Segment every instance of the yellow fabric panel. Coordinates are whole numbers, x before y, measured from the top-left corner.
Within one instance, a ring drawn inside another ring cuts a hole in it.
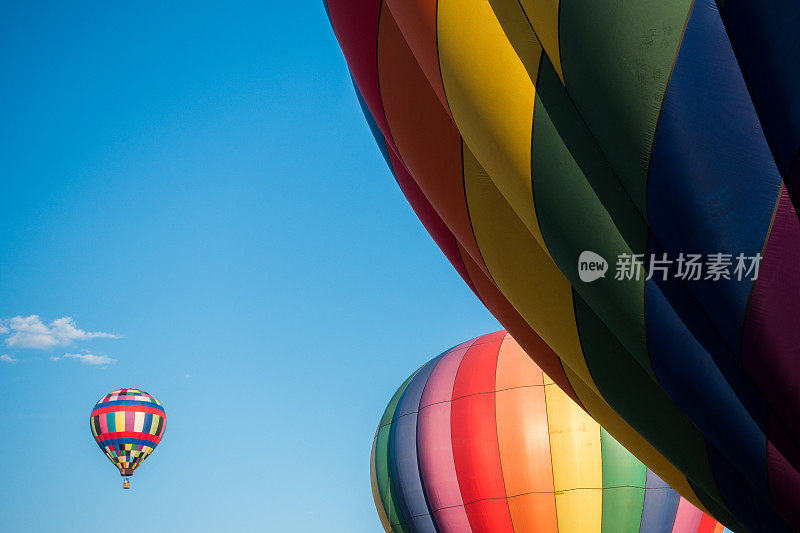
[[[155,435],[157,431],[159,422],[161,417],[158,415],[153,414],[155,415],[152,416],[152,420],[150,428],[148,433],[151,434]]]
[[[464,182],[468,207],[477,243],[487,269],[499,289],[527,322],[559,356],[568,365],[599,395],[590,374],[581,349],[574,313],[571,286],[547,253],[534,239],[505,200],[468,147],[463,146],[463,160]]]
[[[557,512],[559,533],[600,533],[602,524],[602,456],[600,438],[600,426],[585,412],[576,405],[566,394],[554,385],[545,385],[545,394]]]
[[[559,35],[559,10],[560,4],[559,0],[511,0],[521,4],[536,36],[541,44],[562,81],[563,77],[560,54]]]
[[[470,148],[524,224],[542,246],[544,242],[536,217],[531,186],[531,144],[534,101],[534,84],[520,59],[508,40],[488,0],[439,0],[437,30],[440,68],[447,100],[455,122],[465,142]]]
[[[125,431],[125,411],[118,411],[114,413],[115,427],[117,432]]]
[[[538,75],[539,65],[542,55],[542,46],[527,19],[527,14],[518,0],[488,0],[491,7],[507,38],[525,67],[529,78],[535,86]]]
[[[375,468],[375,450],[377,438],[377,432],[373,441],[370,458],[370,477],[372,493],[376,509],[378,513],[380,521],[385,532],[390,533],[392,531],[390,523],[383,506],[383,502],[380,495],[377,483]]]

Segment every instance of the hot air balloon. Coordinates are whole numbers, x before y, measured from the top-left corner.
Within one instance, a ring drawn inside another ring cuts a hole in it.
[[[116,390],[106,395],[97,402],[90,415],[90,427],[96,442],[102,451],[117,468],[124,479],[123,488],[130,488],[129,478],[139,466],[154,450],[161,440],[165,430],[166,418],[163,406],[151,395],[138,389],[129,388]]]
[[[459,344],[423,366],[398,389],[384,413],[374,439],[371,467],[373,491],[378,512],[386,532],[493,533],[517,532],[564,533],[616,532],[722,533],[724,526],[685,500],[620,445],[547,377],[504,330]]]
[[[800,531],[800,223],[797,216],[800,131],[799,3],[795,2],[616,0],[327,0],[326,7],[370,127],[400,187],[420,220],[470,288],[550,377],[608,431],[682,495],[740,531]],[[606,263],[600,278],[580,279],[584,251]],[[697,277],[685,265],[697,255],[706,269]],[[749,273],[737,272],[740,256]]]

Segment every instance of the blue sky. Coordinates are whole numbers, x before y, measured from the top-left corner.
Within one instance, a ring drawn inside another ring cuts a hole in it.
[[[0,355],[0,432],[0,529],[7,531],[135,531],[289,531],[370,532],[380,530],[369,487],[368,458],[375,425],[394,389],[418,366],[447,347],[500,327],[460,280],[414,216],[389,173],[361,115],[344,63],[320,1],[162,4],[3,2],[0,6],[0,218]],[[139,387],[155,395],[165,406],[169,422],[162,444],[135,475],[132,490],[123,492],[117,471],[94,444],[88,425],[89,412],[100,396],[119,387]]]

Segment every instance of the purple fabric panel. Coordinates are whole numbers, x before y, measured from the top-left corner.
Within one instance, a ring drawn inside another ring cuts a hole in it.
[[[789,196],[784,188],[781,195],[770,233],[764,251],[758,278],[753,287],[748,307],[743,331],[742,346],[743,360],[745,367],[770,405],[787,429],[792,438],[777,442],[767,435],[793,465],[800,469],[798,443],[800,435],[800,224]]]
[[[767,446],[767,469],[770,494],[774,506],[781,514],[796,530],[800,531],[800,507],[797,500],[800,496],[800,474],[797,470],[780,452],[769,440]]]
[[[412,378],[402,395],[393,418],[390,440],[390,458],[391,472],[399,506],[407,521],[406,525],[416,532],[423,533],[435,533],[436,529],[429,514],[429,510],[419,471],[417,443],[417,427],[419,403],[428,378],[440,359],[441,355],[424,366]]]
[[[642,517],[641,517],[639,533],[670,533],[673,527],[680,499],[680,496],[652,471],[647,469],[645,496]]]

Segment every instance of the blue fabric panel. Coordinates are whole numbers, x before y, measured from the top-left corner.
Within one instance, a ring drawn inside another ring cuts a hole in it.
[[[745,480],[738,474],[734,468],[713,445],[708,444],[707,449],[709,460],[720,490],[727,506],[735,513],[738,520],[751,531],[757,532],[782,533],[791,531],[788,525],[779,517],[774,508],[767,504],[762,497],[751,490]]]
[[[152,428],[153,415],[150,413],[145,413],[142,431],[146,433],[150,432]]]
[[[697,297],[684,282],[669,275],[667,280],[656,277],[648,283],[655,282],[663,295],[688,331],[706,350],[749,414],[755,421],[762,433],[767,433],[767,406],[764,398],[756,387],[751,377],[744,368],[740,360],[720,335],[704,310],[698,303]],[[659,368],[669,370],[671,355],[662,350],[650,351],[651,364],[660,382],[659,373],[655,366],[657,358],[666,357],[666,360],[659,360]],[[651,237],[648,242],[648,256],[661,257],[664,252]]]
[[[796,0],[728,0],[723,10],[723,18],[755,104],[762,118],[762,125],[766,131],[781,169],[786,176],[800,144],[800,52],[800,3]]]
[[[390,464],[393,483],[401,511],[407,520],[407,526],[414,532],[436,533],[436,528],[431,517],[419,470],[417,450],[417,415],[422,394],[431,373],[442,356],[439,356],[421,368],[409,383],[399,402],[393,418],[390,440]]]
[[[708,353],[688,331],[655,283],[651,279],[646,286],[647,343],[654,371],[661,385],[677,406],[689,416],[711,442],[718,446],[737,466],[744,478],[766,497],[768,493],[766,469],[766,440],[762,431],[744,408]]]
[[[644,504],[639,533],[671,533],[681,497],[653,472],[648,468],[647,472]]]
[[[648,213],[650,225],[660,244],[674,258],[679,252],[708,254],[722,253],[754,255],[762,250],[779,192],[781,182],[717,9],[713,0],[697,0],[691,13],[667,92],[654,142],[648,182]],[[689,285],[733,351],[740,355],[741,330],[752,282],[734,280],[690,281]]]
[[[388,154],[388,150],[384,136],[372,115],[355,81],[351,74],[351,81],[353,85],[360,107],[378,147],[381,152],[388,167],[391,169],[392,167]]]

